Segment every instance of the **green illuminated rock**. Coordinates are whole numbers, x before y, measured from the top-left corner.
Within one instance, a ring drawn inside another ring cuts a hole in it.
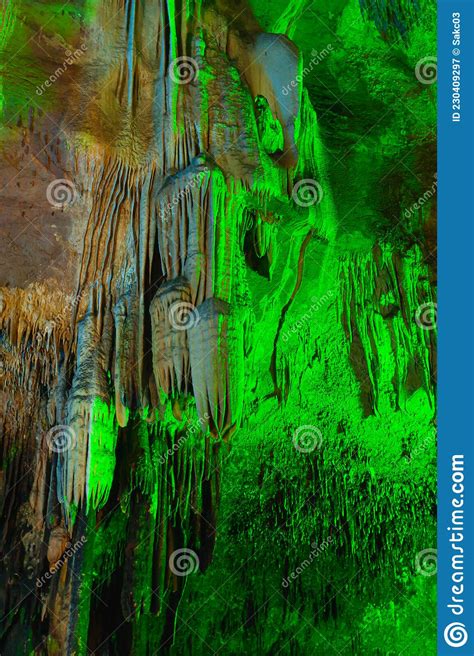
[[[435,547],[436,461],[436,84],[420,75],[420,61],[435,55],[435,5],[429,1],[231,2],[224,0],[135,0],[60,4],[2,0],[0,26],[1,173],[3,193],[1,236],[9,246],[0,273],[0,384],[2,448],[3,623],[0,648],[2,655],[293,654],[435,654],[435,580],[419,563]]]

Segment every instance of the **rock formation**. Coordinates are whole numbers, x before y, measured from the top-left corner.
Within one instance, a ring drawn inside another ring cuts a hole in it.
[[[419,545],[406,529],[410,507],[419,510],[423,541],[432,535],[433,480],[426,480],[416,493],[422,473],[402,488],[389,472],[393,456],[387,456],[376,472],[371,462],[381,450],[402,459],[432,433],[435,404],[433,199],[426,200],[425,214],[410,210],[409,220],[393,221],[385,207],[367,217],[354,205],[344,229],[345,175],[338,171],[340,207],[321,130],[331,133],[331,121],[317,120],[310,73],[304,83],[307,44],[300,49],[294,37],[298,21],[304,21],[306,3],[292,2],[278,16],[247,3],[220,0],[111,0],[110,2],[70,3],[62,7],[2,0],[0,106],[3,110],[1,184],[4,195],[0,233],[7,247],[0,278],[3,600],[2,654],[155,654],[209,653],[201,644],[191,649],[194,598],[186,600],[187,586],[202,576],[215,592],[214,574],[229,569],[214,557],[221,524],[233,551],[247,533],[257,551],[265,544],[264,534],[272,526],[276,548],[289,549],[283,571],[289,571],[293,545],[322,540],[331,533],[339,557],[359,566],[362,533],[366,531],[364,549],[389,563],[387,544],[411,560]],[[395,21],[393,9],[339,2],[339,26],[354,20],[382,42],[402,36],[398,47],[408,49],[408,32],[419,18],[396,4],[404,23]],[[233,572],[243,574],[246,595],[233,620],[227,607],[222,613],[222,645],[212,637],[217,629],[205,629],[213,652],[238,653],[228,642],[246,621],[248,630],[268,598],[250,600],[252,564],[232,552]],[[393,171],[385,160],[376,162],[379,178],[398,191],[398,214],[416,194],[410,184],[390,177]],[[231,468],[259,466],[248,480],[260,504],[245,519],[249,491]],[[414,158],[426,178],[431,172],[430,139],[423,137]],[[272,648],[265,637],[262,653],[314,653],[289,649],[282,631]],[[349,494],[374,496],[366,501],[362,518],[352,516]],[[237,507],[241,526],[225,525],[230,502]],[[322,604],[332,595],[321,578],[314,599]],[[299,507],[307,496],[315,504],[313,520]],[[382,511],[390,524],[384,532],[373,517]],[[294,454],[273,442],[279,434]],[[314,449],[321,433],[327,450]],[[343,411],[344,397],[350,397],[351,413]],[[262,525],[254,531],[255,518],[261,513]],[[376,213],[384,217],[382,236]]]

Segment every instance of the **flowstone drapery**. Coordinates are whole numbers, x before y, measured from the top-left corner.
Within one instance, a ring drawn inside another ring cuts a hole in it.
[[[292,3],[262,26],[258,8],[242,3],[161,0],[70,3],[64,8],[4,1],[1,27],[2,56],[14,74],[1,76],[0,103],[3,112],[1,176],[5,205],[1,234],[9,240],[0,282],[3,555],[4,575],[2,654],[96,654],[209,653],[184,638],[200,594],[210,599],[216,590],[215,577],[242,576],[247,596],[203,631],[215,650],[228,640],[258,613],[249,591],[262,568],[237,551],[245,534],[261,549],[271,527],[276,548],[288,554],[272,568],[288,575],[300,544],[333,536],[328,568],[337,572],[337,557],[361,565],[360,548],[388,563],[388,543],[401,558],[420,547],[405,525],[410,502],[427,525],[418,534],[430,540],[432,503],[415,491],[418,479],[404,489],[389,467],[431,437],[434,412],[434,336],[422,308],[434,306],[434,279],[423,234],[410,241],[369,239],[370,222],[354,231],[351,246],[342,238],[326,138],[304,80],[303,55],[292,39],[306,4]],[[246,648],[272,654],[272,639],[261,626]],[[349,4],[361,22],[366,14],[378,24],[391,16]],[[321,578],[314,588],[314,603],[323,605],[331,593]],[[357,518],[350,495],[370,496]],[[283,610],[278,646],[284,652],[287,610]],[[386,533],[374,517],[381,509],[388,516]],[[380,462],[376,443],[382,433],[386,460]],[[257,592],[265,608],[272,593]],[[204,581],[193,589],[189,571]],[[307,492],[314,510],[306,513]]]

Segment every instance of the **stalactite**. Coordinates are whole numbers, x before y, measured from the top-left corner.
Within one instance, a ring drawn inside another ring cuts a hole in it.
[[[153,368],[157,387],[162,389],[167,396],[173,393],[187,392],[190,380],[190,373],[189,350],[186,323],[187,319],[192,323],[192,315],[187,317],[194,307],[191,302],[191,290],[186,280],[177,278],[162,286],[158,291],[150,305],[153,340]]]
[[[377,412],[381,404],[390,407],[404,407],[408,396],[418,387],[423,387],[434,409],[434,390],[433,385],[434,363],[428,356],[435,325],[426,327],[417,322],[417,309],[424,304],[434,305],[428,280],[429,273],[420,248],[416,245],[412,246],[403,259],[389,245],[382,245],[374,254],[362,257],[355,256],[341,262],[340,277],[342,285],[340,300],[340,315],[346,330],[354,368],[358,377],[370,381],[372,392],[371,404],[373,411]],[[364,363],[360,361],[354,349],[357,342],[361,345]]]
[[[317,113],[301,82],[302,56],[291,39],[304,3],[290,2],[270,33],[261,29],[246,3],[239,15],[229,2],[126,0],[77,8],[64,18],[68,42],[86,45],[79,59],[66,67],[55,84],[43,84],[64,58],[63,38],[47,26],[37,31],[38,16],[25,6],[25,18],[7,1],[0,25],[0,50],[24,32],[38,62],[14,94],[11,144],[18,137],[32,167],[32,174],[6,139],[8,162],[32,184],[16,196],[29,198],[43,228],[56,227],[51,252],[67,260],[69,268],[52,261],[53,281],[9,284],[0,290],[0,380],[2,461],[5,465],[2,542],[7,546],[6,642],[16,646],[16,631],[26,635],[27,653],[79,654],[112,650],[107,625],[123,627],[130,653],[168,652],[179,621],[186,582],[169,564],[176,550],[193,551],[200,576],[211,568],[217,537],[223,463],[239,430],[261,432],[263,461],[243,453],[242,461],[260,469],[256,507],[242,521],[237,536],[253,539],[263,527],[274,529],[274,541],[288,550],[287,565],[295,563],[294,543],[320,541],[334,530],[335,555],[327,555],[331,571],[338,557],[369,570],[375,553],[388,568],[388,546],[398,553],[415,542],[406,525],[397,526],[411,498],[421,513],[424,490],[401,489],[399,481],[373,466],[371,436],[380,434],[379,416],[415,406],[423,389],[433,409],[433,332],[420,329],[414,320],[418,306],[434,301],[421,248],[411,245],[404,254],[390,245],[339,257],[338,317],[326,333],[319,332],[319,315],[293,333],[290,326],[308,298],[308,278],[319,294],[340,255],[335,204]],[[337,430],[323,395],[305,375],[316,369],[322,386],[342,361],[351,361],[354,377],[345,372],[344,386],[359,385],[367,439],[363,446],[353,443],[342,419]],[[304,416],[303,386],[320,422],[327,427],[329,447],[303,461],[288,451],[295,416]],[[405,35],[406,6],[361,5],[381,30],[388,23]],[[47,197],[52,175],[73,189],[71,203],[55,204]],[[36,589],[34,581],[61,561],[66,545],[83,540],[79,549]],[[325,605],[329,586],[319,580],[314,590],[315,604]],[[357,499],[377,489],[381,495],[357,513]],[[383,522],[390,526],[391,545],[379,545]],[[23,103],[24,88],[37,84],[34,103]],[[252,418],[258,408],[265,420],[258,430]],[[309,184],[311,197],[297,195],[302,183]],[[101,608],[95,595],[107,597],[111,608]],[[58,431],[67,442],[56,445],[51,439]],[[8,100],[1,78],[0,107]],[[329,353],[334,341],[345,348]]]
[[[367,0],[359,0],[362,11],[374,22],[382,34],[393,38],[400,37],[405,40],[408,40],[410,27],[415,23],[420,13],[420,2],[417,0],[413,1],[401,0],[377,0],[374,2],[367,2]]]

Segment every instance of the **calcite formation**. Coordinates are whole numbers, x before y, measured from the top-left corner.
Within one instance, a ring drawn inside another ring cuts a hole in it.
[[[0,105],[3,111],[1,177],[4,196],[1,235],[9,240],[0,280],[0,348],[4,578],[2,654],[146,654],[173,649],[186,582],[173,555],[194,554],[200,573],[210,569],[218,535],[224,461],[230,457],[230,445],[251,426],[258,409],[270,401],[282,416],[277,428],[265,409],[259,431],[264,438],[292,430],[283,409],[311,369],[327,381],[321,350],[338,340],[334,372],[344,357],[353,396],[369,420],[412,408],[414,392],[431,420],[434,412],[434,334],[415,321],[418,306],[434,304],[433,278],[422,244],[375,243],[359,250],[340,247],[335,204],[318,119],[302,77],[302,55],[292,38],[305,3],[290,2],[270,30],[261,25],[250,5],[219,0],[118,0],[69,4],[64,9],[4,0],[0,31],[1,56],[22,75],[0,78]],[[313,314],[305,321],[291,314],[308,296],[304,275],[314,270],[312,296],[319,297],[332,284],[338,303],[327,308],[338,328],[324,334]],[[276,517],[294,508],[299,496],[289,489],[281,510],[269,501]],[[300,471],[301,481],[324,477],[325,463]],[[344,420],[326,416],[321,402],[317,416],[344,434]],[[95,605],[97,597],[110,603],[110,629]],[[390,14],[363,5],[362,9],[380,26]],[[300,322],[293,348],[288,323]],[[46,581],[42,575],[61,560],[61,566]],[[359,526],[347,518],[352,541]],[[71,556],[62,558],[68,545],[75,545]],[[176,653],[191,653],[183,642]],[[263,466],[259,484],[269,475]]]

